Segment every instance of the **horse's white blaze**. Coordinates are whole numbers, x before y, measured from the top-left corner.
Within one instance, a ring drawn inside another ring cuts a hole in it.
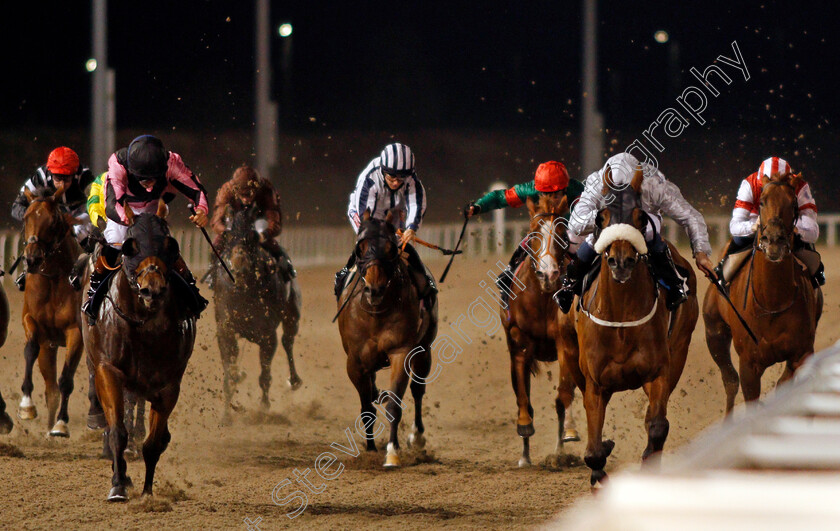
[[[559,271],[559,267],[557,262],[553,255],[552,251],[555,244],[552,232],[552,225],[543,221],[540,230],[541,240],[538,254],[539,260],[537,265],[537,269],[548,277],[552,277],[552,273]]]

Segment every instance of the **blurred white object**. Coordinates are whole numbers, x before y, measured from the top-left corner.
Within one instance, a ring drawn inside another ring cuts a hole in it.
[[[257,232],[261,234],[268,228],[268,222],[264,219],[259,219],[254,222],[254,227]]]

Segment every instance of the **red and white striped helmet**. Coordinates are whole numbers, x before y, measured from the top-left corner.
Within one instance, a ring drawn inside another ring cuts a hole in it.
[[[783,175],[788,172],[794,173],[794,171],[786,161],[778,157],[771,157],[764,160],[761,164],[758,170],[758,174],[759,178],[765,176],[769,177],[776,173]]]

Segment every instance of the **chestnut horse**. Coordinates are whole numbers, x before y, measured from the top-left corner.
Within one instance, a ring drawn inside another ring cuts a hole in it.
[[[644,461],[660,454],[668,434],[667,405],[671,392],[675,389],[684,368],[691,336],[699,314],[696,292],[696,277],[689,263],[668,243],[676,264],[688,273],[688,299],[672,314],[665,306],[664,288],[655,279],[647,264],[647,249],[643,234],[648,221],[646,213],[639,207],[643,173],[638,167],[627,193],[636,193],[637,206],[627,220],[612,219],[608,209],[598,214],[597,225],[601,232],[594,248],[600,255],[599,276],[584,293],[576,307],[568,315],[560,313],[557,346],[583,395],[587,419],[588,437],[584,460],[592,471],[590,481],[593,486],[605,479],[604,465],[614,446],[614,441],[601,439],[607,405],[614,392],[642,388],[650,400],[644,421],[649,440],[642,457]],[[608,169],[604,179],[608,181],[612,178]]]
[[[146,470],[143,494],[152,494],[155,468],[171,437],[168,426],[168,419],[178,400],[182,378],[193,350],[196,333],[196,319],[188,310],[183,296],[188,288],[172,268],[179,256],[178,242],[170,235],[165,219],[166,205],[161,200],[156,214],[145,213],[136,215],[126,206],[129,225],[126,239],[122,246],[122,266],[112,279],[95,325],[83,324],[83,331],[88,358],[94,370],[97,395],[105,414],[113,466],[112,486],[107,501],[124,501],[128,498],[126,488],[132,484],[126,473],[125,452],[128,436],[124,418],[124,395],[129,391],[150,402],[149,433],[142,447]]]
[[[425,444],[422,405],[426,380],[431,368],[431,344],[437,335],[437,307],[421,309],[421,302],[410,276],[407,263],[402,259],[393,222],[398,219],[396,210],[390,210],[385,221],[371,219],[369,211],[364,212],[355,247],[356,271],[340,297],[338,323],[343,347],[347,355],[347,374],[358,392],[361,403],[361,417],[365,426],[367,451],[376,451],[374,428],[376,413],[374,403],[382,405],[387,400],[386,415],[390,422],[390,434],[384,467],[396,467],[400,465],[398,431],[403,409],[402,399],[409,382],[415,405],[415,419],[413,431],[408,438],[408,443],[421,447]],[[390,389],[380,395],[375,383],[376,372],[390,365]]]
[[[704,299],[703,314],[706,327],[706,339],[711,355],[720,369],[725,389],[727,414],[732,410],[739,383],[746,401],[758,400],[761,390],[761,377],[767,368],[777,363],[786,363],[779,384],[789,379],[807,356],[813,353],[816,329],[823,307],[822,290],[812,288],[808,273],[792,255],[795,233],[794,227],[799,214],[796,192],[801,176],[787,173],[763,178],[760,199],[758,229],[751,256],[732,280],[730,288],[731,299],[759,340],[755,344],[718,291],[708,290]],[[733,341],[739,360],[739,371],[734,370],[729,346]]]
[[[237,383],[241,377],[236,365],[239,352],[237,336],[259,345],[261,373],[258,381],[262,392],[261,406],[265,411],[270,408],[269,391],[271,383],[271,364],[278,346],[277,327],[282,323],[283,329],[282,344],[287,356],[290,374],[288,382],[291,389],[298,389],[302,382],[295,368],[293,352],[294,340],[298,332],[301,313],[301,293],[296,278],[286,282],[280,281],[273,258],[259,244],[259,235],[255,229],[253,214],[247,211],[238,211],[231,219],[230,230],[225,233],[227,240],[223,257],[229,264],[235,280],[234,284],[221,267],[213,268],[213,283],[217,337],[224,370],[225,409],[223,415],[223,425],[230,422],[230,407]]]
[[[81,293],[74,289],[67,278],[81,251],[71,229],[76,221],[70,214],[64,213],[59,202],[64,190],[61,186],[52,196],[46,191],[35,194],[24,190],[30,204],[24,216],[24,256],[27,266],[27,271],[22,318],[26,341],[24,352],[25,370],[19,413],[20,419],[27,420],[37,418],[37,410],[31,399],[33,388],[32,371],[36,358],[45,383],[45,393],[48,409],[49,436],[69,437],[68,399],[74,388],[74,376],[83,352],[82,334],[76,317],[81,303]],[[67,351],[60,379],[56,382],[57,346],[67,346]]]
[[[511,360],[511,378],[518,405],[517,432],[523,441],[523,451],[518,463],[520,467],[531,465],[529,439],[535,432],[533,421],[534,410],[530,402],[530,378],[538,369],[536,362],[550,362],[558,360],[555,338],[557,327],[557,306],[551,296],[559,287],[559,280],[565,271],[568,240],[565,221],[562,217],[568,210],[568,199],[564,196],[557,197],[542,195],[537,205],[529,198],[527,204],[531,217],[527,252],[530,258],[521,264],[513,274],[512,289],[500,312]],[[556,452],[561,453],[564,442],[580,440],[570,415],[565,415],[573,400],[575,383],[560,358],[558,389],[555,403],[558,416],[558,435]]]
[[[7,338],[8,327],[10,315],[8,300],[4,288],[0,282],[0,347],[3,346]],[[6,404],[2,397],[0,393],[0,434],[7,434],[13,429],[13,423],[11,418],[6,411]],[[0,268],[0,277],[2,277],[2,271]]]

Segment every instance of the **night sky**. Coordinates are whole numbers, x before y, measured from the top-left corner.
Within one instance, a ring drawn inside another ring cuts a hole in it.
[[[314,119],[331,127],[352,129],[438,127],[576,128],[580,97],[580,2],[306,2],[272,2],[272,31],[285,19],[294,24],[289,86],[281,76],[281,39],[273,32],[275,78],[272,95],[280,102],[283,128],[306,131]],[[832,122],[840,110],[837,93],[838,48],[834,19],[803,2],[603,2],[599,5],[601,107],[609,126],[647,125],[692,81],[688,67],[705,68],[719,54],[731,56],[730,42],[737,40],[753,77],[748,83],[738,79],[706,113],[720,124],[791,131]],[[148,1],[109,3],[109,64],[117,71],[118,127],[221,129],[249,127],[253,120],[253,1]],[[91,52],[89,3],[77,2],[17,2],[5,4],[1,33],[5,69],[0,126],[86,127],[89,120],[90,75],[83,68]],[[672,40],[663,46],[652,39],[656,29],[667,29]],[[673,43],[679,47],[676,73],[668,65]]]

